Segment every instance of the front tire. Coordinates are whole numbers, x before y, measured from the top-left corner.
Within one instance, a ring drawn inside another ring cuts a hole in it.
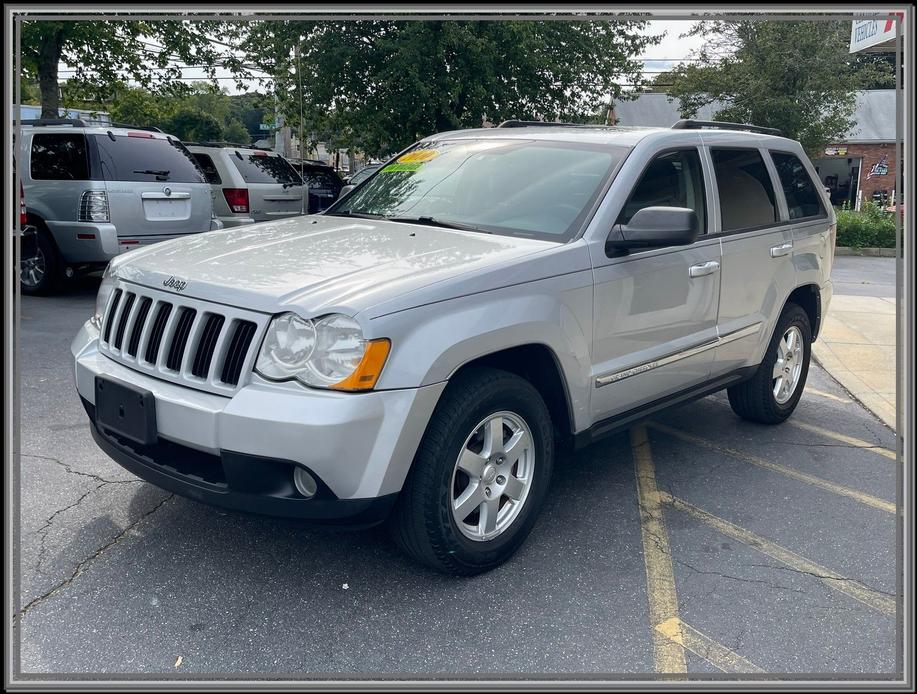
[[[449,384],[429,423],[389,524],[394,540],[410,557],[436,570],[455,575],[471,575],[487,571],[506,561],[522,544],[534,524],[545,499],[552,471],[554,446],[550,414],[539,392],[527,381],[511,373],[489,368],[479,368],[463,372]]]
[[[743,419],[766,424],[777,424],[783,422],[793,413],[804,390],[811,356],[811,328],[807,314],[798,304],[788,303],[780,317],[770,344],[761,364],[751,379],[728,389],[729,402],[734,412]]]

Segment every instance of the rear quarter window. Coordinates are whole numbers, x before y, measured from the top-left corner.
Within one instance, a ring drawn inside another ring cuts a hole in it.
[[[811,217],[824,216],[825,211],[820,194],[804,165],[795,155],[789,153],[770,151],[776,169],[787,204],[790,219],[799,219]]]
[[[719,198],[722,231],[727,232],[758,228],[774,224],[777,220],[777,211],[774,192],[770,177],[760,152],[756,149],[719,149],[713,148],[711,152]]]
[[[286,159],[278,155],[244,153],[237,151],[233,151],[229,158],[236,167],[246,183],[274,183],[298,185],[303,181],[297,172]]]
[[[147,137],[143,136],[125,136],[115,135],[113,139],[107,135],[95,135],[95,139],[99,152],[103,179],[111,181],[134,182],[161,182],[204,183],[205,179],[195,159],[183,144],[173,139]]]
[[[90,172],[85,135],[76,133],[37,133],[32,136],[30,170],[32,180],[90,180]]]
[[[193,155],[205,177],[208,183],[218,185],[223,182],[216,167],[211,157],[207,154],[194,152]]]

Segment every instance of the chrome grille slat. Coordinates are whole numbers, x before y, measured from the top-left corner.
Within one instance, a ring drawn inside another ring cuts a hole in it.
[[[217,341],[222,331],[225,318],[221,315],[213,313],[208,313],[195,351],[195,355],[190,374],[198,378],[207,378],[209,373],[211,364]]]
[[[175,326],[174,333],[168,342],[169,347],[164,367],[173,371],[181,372],[183,359],[191,332],[197,313],[193,308],[185,306],[179,309]]]
[[[270,315],[218,304],[117,280],[103,320],[99,349],[108,357],[130,368],[155,378],[222,395],[231,395],[249,380],[262,334],[270,319]]]
[[[123,293],[123,291],[119,288],[113,292],[105,320],[102,338],[104,342],[108,343],[110,339],[112,327],[117,317],[117,313],[120,303],[120,299]]]
[[[152,299],[148,297],[141,297],[134,317],[131,322],[131,326],[128,334],[130,335],[126,352],[131,358],[136,358],[138,353],[142,332],[146,325],[152,303]]]
[[[159,360],[158,358],[161,348],[165,330],[172,312],[172,304],[168,302],[159,302],[157,308],[155,316],[152,322],[151,333],[145,345],[144,353],[146,362],[153,366],[157,365]]]

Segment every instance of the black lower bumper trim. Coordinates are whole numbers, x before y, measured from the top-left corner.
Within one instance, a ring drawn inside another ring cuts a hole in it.
[[[238,511],[305,520],[325,524],[367,526],[383,522],[394,505],[397,494],[365,499],[336,499],[320,481],[320,493],[311,499],[298,497],[292,485],[293,462],[226,451],[219,456],[212,456],[214,465],[223,467],[222,479],[206,479],[202,476],[180,473],[181,462],[174,460],[156,460],[135,449],[128,443],[100,431],[91,416],[91,433],[99,447],[117,463],[135,475],[161,488],[194,500]],[[169,443],[168,450],[175,456],[179,456],[185,447]],[[189,456],[199,458],[204,455],[187,448]]]

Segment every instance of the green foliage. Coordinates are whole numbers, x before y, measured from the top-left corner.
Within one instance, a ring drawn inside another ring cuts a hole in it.
[[[58,66],[61,61],[77,70],[67,81],[87,91],[106,92],[111,86],[128,80],[154,91],[165,89],[182,75],[176,61],[191,65],[202,65],[212,76],[216,64],[222,64],[234,70],[240,62],[234,56],[220,56],[208,37],[219,30],[220,23],[213,21],[192,22],[177,20],[137,21],[114,18],[103,21],[27,21],[22,24],[21,45],[23,71],[28,79],[37,79],[40,85],[43,116],[56,117],[59,104],[58,89]]]
[[[224,129],[222,123],[213,115],[192,106],[184,105],[177,110],[169,119],[165,129],[171,134],[183,141],[215,141],[224,139]]]
[[[299,115],[301,81],[305,131],[312,134],[312,140],[331,138],[331,144],[356,148],[372,155],[391,153],[431,133],[510,119],[587,120],[610,98],[626,98],[621,83],[641,83],[642,62],[635,58],[655,39],[640,33],[646,22],[605,21],[414,21],[362,20],[310,22],[257,22],[236,26],[234,39],[251,63],[273,76],[288,123],[296,127]],[[301,54],[298,66],[293,50],[298,44]]]
[[[816,152],[831,142],[844,139],[852,126],[856,90],[895,82],[888,62],[848,54],[850,22],[828,21],[718,21],[702,21],[690,34],[703,36],[708,42],[698,54],[696,63],[679,65],[665,76],[674,83],[667,91],[679,100],[683,117],[693,117],[701,106],[718,101],[726,105],[714,114],[717,119],[779,128],[786,136],[799,140],[810,154]]]
[[[173,111],[172,105],[168,100],[154,95],[143,89],[120,86],[115,93],[115,97],[111,104],[105,109],[110,113],[112,121],[129,124],[144,126],[150,125],[163,126],[171,116]]]
[[[236,144],[240,144],[247,145],[251,143],[251,137],[248,130],[240,120],[232,119],[225,125],[223,137],[227,141]]]
[[[863,203],[859,212],[850,210],[846,205],[837,211],[837,246],[863,248],[871,247],[880,248],[894,248],[896,244],[896,226],[894,213],[886,212],[873,202],[868,201]]]

